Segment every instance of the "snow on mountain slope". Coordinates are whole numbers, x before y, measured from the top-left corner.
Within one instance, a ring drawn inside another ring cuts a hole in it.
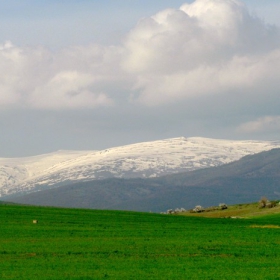
[[[275,148],[280,148],[280,141],[243,141],[210,139],[197,137],[187,138],[182,137],[157,141],[140,143],[97,151],[60,151],[49,154],[31,157],[10,159],[0,158],[0,196],[25,191],[33,191],[39,186],[45,186],[52,187],[56,185],[81,180],[100,179],[112,177],[132,178],[133,177],[153,177],[173,173],[201,168],[216,166],[233,161],[237,160],[246,155],[268,150]]]
[[[45,175],[47,170],[57,164],[61,164],[66,161],[77,158],[80,156],[88,153],[88,151],[57,151],[57,152],[30,157],[22,158],[0,158],[0,196],[6,193],[9,193],[10,188],[12,188],[18,185],[31,178],[40,176]]]

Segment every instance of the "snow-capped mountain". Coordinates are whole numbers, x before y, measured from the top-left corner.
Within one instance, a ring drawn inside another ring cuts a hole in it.
[[[217,166],[237,160],[244,156],[269,150],[275,148],[280,148],[280,141],[249,141],[221,140],[197,137],[187,138],[181,137],[157,141],[146,142],[129,145],[98,151],[61,151],[32,157],[20,158],[0,158],[0,196],[26,191],[34,191],[43,187],[48,188],[68,183],[73,181],[99,179],[114,177],[127,178],[140,177],[144,178],[157,176],[202,168]]]

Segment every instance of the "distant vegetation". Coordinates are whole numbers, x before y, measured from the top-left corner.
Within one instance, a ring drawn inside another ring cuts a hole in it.
[[[38,279],[42,280],[85,279],[186,279],[279,279],[280,247],[279,241],[280,229],[280,213],[274,214],[278,208],[260,208],[256,202],[254,205],[240,205],[230,206],[220,213],[240,208],[259,211],[268,211],[265,216],[253,217],[249,219],[230,219],[204,218],[200,216],[208,212],[190,214],[196,216],[192,217],[177,215],[166,215],[130,212],[33,207],[10,205],[0,205],[0,222],[1,226],[0,235],[0,279]]]
[[[222,218],[249,218],[253,217],[264,216],[274,214],[280,214],[280,204],[279,200],[275,201],[270,201],[265,197],[266,204],[267,205],[263,206],[263,202],[264,198],[260,198],[262,199],[258,202],[254,203],[242,204],[231,205],[221,204],[219,206],[215,206],[203,208],[202,206],[198,205],[193,209],[186,211],[182,212],[184,213],[174,212],[169,214],[179,214],[189,216],[203,217]],[[200,211],[196,211],[197,207]]]
[[[210,217],[221,218],[221,217],[228,218],[240,218],[264,215],[275,213],[280,213],[280,204],[279,200],[270,201],[265,197],[261,197],[258,203],[241,204],[233,205],[228,206],[226,203],[221,203],[217,206],[213,206],[204,208],[204,207],[200,205],[196,205],[193,209],[187,210],[183,208],[169,209],[165,212],[161,212],[161,214],[185,215],[190,216]]]

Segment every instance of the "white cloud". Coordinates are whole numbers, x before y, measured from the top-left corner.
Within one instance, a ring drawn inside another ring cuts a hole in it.
[[[256,98],[270,92],[280,92],[280,83],[278,77],[280,70],[280,37],[278,29],[266,25],[260,20],[250,15],[245,6],[237,0],[197,0],[190,4],[184,4],[178,9],[169,9],[162,11],[151,17],[140,20],[136,27],[129,32],[122,46],[105,46],[93,45],[70,47],[54,52],[42,47],[20,48],[8,42],[0,46],[0,106],[20,106],[44,109],[74,109],[84,107],[91,108],[116,105],[118,99],[126,100],[127,104],[132,100],[135,104],[140,103],[150,106],[179,102],[211,95],[223,95],[235,92],[242,93],[242,98]]]
[[[155,105],[211,94],[224,94],[230,91],[241,91],[245,94],[256,94],[262,84],[271,84],[280,89],[280,84],[277,77],[280,69],[279,50],[280,37],[277,29],[266,25],[258,19],[250,16],[245,6],[237,0],[197,0],[191,4],[185,4],[179,10],[169,9],[161,12],[150,18],[142,20],[129,34],[125,43],[127,55],[123,65],[126,70],[136,76],[135,90],[138,91],[136,100],[148,105]]]
[[[280,131],[280,116],[267,116],[259,118],[256,120],[244,123],[237,128],[238,131],[241,132],[250,133],[254,133],[276,131]]]
[[[52,52],[42,47],[34,48],[21,48],[14,46],[11,42],[7,42],[0,47],[0,69],[2,74],[0,78],[0,106],[18,106],[45,109],[71,109],[88,107],[93,108],[99,106],[109,106],[113,105],[114,101],[109,95],[110,88],[114,88],[115,81],[117,80],[121,87],[125,77],[117,66],[118,64],[120,48],[116,47],[100,47],[95,45],[82,47],[75,47],[62,50],[58,52]]]
[[[95,82],[95,78],[88,74],[75,71],[65,71],[56,74],[47,84],[42,86],[35,89],[29,100],[30,104],[37,108],[63,109],[64,108],[89,108],[99,106],[112,104],[112,100],[105,95],[107,94],[100,92],[95,92],[89,89],[93,86]]]

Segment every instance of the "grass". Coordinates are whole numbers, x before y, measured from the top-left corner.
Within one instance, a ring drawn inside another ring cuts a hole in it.
[[[0,279],[80,279],[222,279],[280,279],[279,265],[280,261],[280,214],[274,214],[246,219],[224,219],[197,217],[192,217],[116,211],[102,211],[6,205],[0,205]],[[38,225],[31,222],[35,219],[39,220]]]
[[[244,218],[249,218],[265,216],[272,214],[280,214],[280,206],[277,202],[277,206],[272,208],[261,208],[259,207],[259,203],[248,203],[250,204],[245,204],[229,205],[227,209],[221,210],[219,210],[207,211],[199,213],[193,213],[189,211],[182,213],[181,214],[181,215],[197,217],[221,218],[231,217]]]

